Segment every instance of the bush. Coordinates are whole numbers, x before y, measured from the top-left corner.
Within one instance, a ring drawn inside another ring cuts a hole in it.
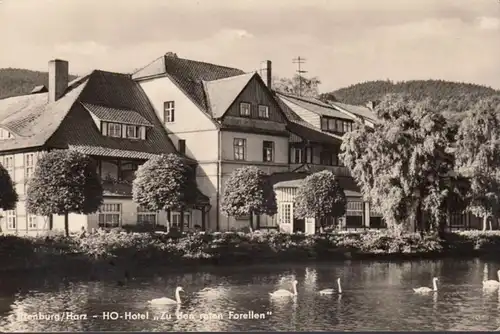
[[[32,267],[42,264],[55,266],[65,261],[71,263],[70,256],[91,264],[112,259],[120,259],[129,265],[146,266],[156,266],[205,262],[223,264],[259,262],[299,261],[311,259],[325,260],[379,256],[383,255],[400,257],[432,255],[450,253],[458,255],[465,254],[473,255],[479,252],[497,254],[500,250],[500,232],[463,232],[446,234],[444,241],[436,235],[409,234],[401,236],[395,236],[384,231],[374,232],[322,234],[316,235],[273,233],[236,233],[232,232],[205,234],[204,233],[176,236],[169,234],[143,233],[103,233],[91,234],[81,238],[76,236],[30,237],[0,236],[0,254],[4,262],[4,270],[21,266]]]

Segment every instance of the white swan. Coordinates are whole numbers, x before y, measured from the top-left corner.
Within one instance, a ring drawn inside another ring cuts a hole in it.
[[[268,294],[272,297],[288,297],[297,296],[297,291],[296,287],[298,283],[297,279],[296,281],[295,279],[292,283],[293,292],[288,291],[290,290],[280,289]]]
[[[175,300],[165,297],[153,299],[150,301],[148,301],[148,303],[158,305],[166,305],[181,304],[180,293],[181,291],[184,292],[183,288],[179,286],[179,287],[176,288],[175,293]]]
[[[498,280],[486,280],[481,283],[483,283],[483,287],[488,288],[496,288],[500,287],[500,270],[497,271]]]
[[[438,278],[436,277],[434,277],[432,281],[433,283],[433,287],[432,289],[428,287],[424,287],[414,288],[413,289],[415,293],[423,293],[436,292],[438,291],[437,284]]]
[[[335,292],[335,290],[333,289],[324,289],[319,291],[319,294],[323,295],[327,295],[334,294]],[[342,293],[341,282],[340,284],[341,280],[340,278],[337,278],[338,292],[340,294]]]

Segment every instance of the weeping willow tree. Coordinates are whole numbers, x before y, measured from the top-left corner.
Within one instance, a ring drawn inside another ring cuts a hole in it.
[[[451,188],[447,177],[453,169],[453,159],[447,151],[450,143],[449,127],[445,119],[429,100],[421,101],[412,100],[408,95],[397,95],[391,94],[383,98],[376,108],[378,119],[373,128],[361,125],[353,131],[344,135],[341,158],[359,185],[363,195],[373,206],[379,210],[390,229],[398,233],[405,231],[422,231],[435,227],[444,220],[446,211],[442,209]],[[424,221],[424,215],[430,218]]]
[[[476,104],[467,111],[465,117],[460,124],[456,137],[456,148],[455,152],[457,172],[471,182],[468,191],[468,205],[467,210],[477,216],[483,218],[483,230],[487,229],[488,218],[498,216],[500,208],[500,96],[494,96],[479,100]]]

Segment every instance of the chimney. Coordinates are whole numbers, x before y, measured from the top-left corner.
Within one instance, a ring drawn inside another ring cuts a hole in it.
[[[267,60],[266,63],[266,83],[269,89],[272,89],[272,62],[269,60]]]
[[[366,105],[366,107],[367,107],[371,110],[373,111],[378,104],[378,101],[375,101],[371,100],[373,101],[368,101]]]
[[[48,65],[49,67],[48,71],[49,79],[49,85],[48,89],[49,103],[55,102],[56,101],[63,96],[68,86],[69,80],[69,66],[68,62],[64,60],[55,59],[50,61]]]

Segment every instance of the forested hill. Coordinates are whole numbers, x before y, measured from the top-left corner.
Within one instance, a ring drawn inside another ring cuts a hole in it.
[[[44,85],[48,88],[48,73],[46,72],[33,71],[24,69],[5,68],[0,70],[0,99],[15,96],[27,94],[31,92],[33,88],[39,85]],[[77,77],[70,75],[69,81]]]
[[[338,101],[349,104],[358,105],[364,105],[369,101],[378,100],[388,93],[408,93],[417,99],[429,98],[439,100],[462,100],[460,99],[474,100],[480,97],[500,94],[500,91],[484,86],[473,84],[454,82],[439,80],[417,80],[400,82],[384,81],[371,81],[352,85],[346,88],[342,88],[327,94],[332,94]]]

